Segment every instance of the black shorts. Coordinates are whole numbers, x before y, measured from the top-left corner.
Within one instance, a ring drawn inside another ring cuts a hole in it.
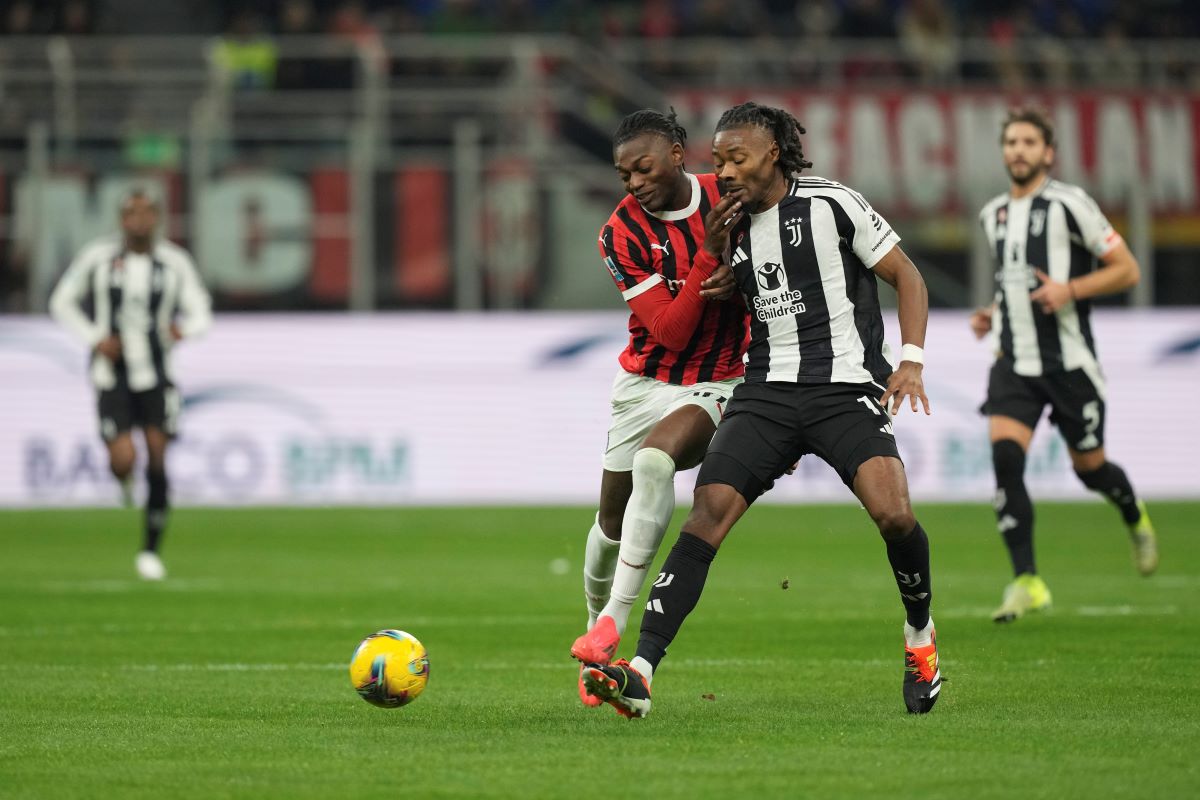
[[[177,390],[169,384],[145,391],[131,391],[124,381],[120,381],[114,388],[100,391],[98,397],[98,410],[100,433],[104,441],[109,442],[135,427],[159,429],[172,438],[176,435],[180,404]]]
[[[981,413],[990,416],[1003,416],[1015,419],[1032,429],[1036,427],[1047,405],[1051,407],[1050,421],[1057,427],[1071,449],[1081,452],[1091,451],[1104,446],[1105,403],[1100,390],[1084,370],[1079,369],[1034,377],[1018,375],[1007,360],[999,360],[991,367],[986,401],[980,408]]]
[[[805,454],[816,454],[835,469],[845,484],[851,488],[859,466],[876,455],[900,459],[889,417],[878,401],[884,392],[874,384],[805,384],[756,382],[737,385],[724,416],[708,448],[695,486],[717,483],[733,486],[750,503],[773,486],[773,482]]]

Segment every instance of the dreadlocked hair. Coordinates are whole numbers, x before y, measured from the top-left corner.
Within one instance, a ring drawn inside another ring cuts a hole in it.
[[[669,115],[650,109],[643,109],[630,114],[622,120],[613,137],[614,148],[645,133],[653,133],[663,136],[672,144],[679,144],[686,147],[687,132],[678,122],[675,110],[671,106]]]
[[[720,118],[716,127],[716,132],[746,125],[753,125],[771,132],[780,148],[779,165],[787,177],[792,177],[813,166],[811,162],[804,158],[800,136],[806,132],[795,117],[786,110],[765,106],[750,101],[726,110]]]

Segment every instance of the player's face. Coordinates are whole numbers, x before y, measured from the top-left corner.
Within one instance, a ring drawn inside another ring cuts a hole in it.
[[[664,136],[647,132],[617,146],[614,151],[614,165],[626,191],[648,210],[656,213],[685,207],[689,198],[679,198],[683,160],[683,147],[677,143],[672,143]]]
[[[772,134],[755,124],[720,130],[714,135],[712,151],[714,170],[721,183],[723,191],[741,201],[744,207],[753,212],[769,194],[778,177],[777,165],[780,149]]]
[[[136,240],[146,240],[152,236],[158,224],[158,212],[157,207],[149,198],[134,196],[128,200],[121,210],[121,218],[122,230],[126,237]]]
[[[1002,139],[1002,152],[1006,169],[1013,183],[1024,186],[1039,179],[1049,169],[1053,162],[1053,148],[1047,146],[1041,130],[1036,126],[1027,122],[1013,122],[1005,128]]]

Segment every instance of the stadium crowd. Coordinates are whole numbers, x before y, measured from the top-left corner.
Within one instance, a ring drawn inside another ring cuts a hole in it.
[[[637,36],[653,39],[702,36],[755,36],[765,27],[780,36],[831,36],[851,38],[905,37],[916,33],[938,37],[986,37],[1000,42],[1022,35],[1039,35],[1071,40],[1115,36],[1130,38],[1179,38],[1200,35],[1200,5],[1179,0],[832,0],[494,0],[410,0],[398,3],[381,0],[256,0],[207,3],[194,0],[14,0],[6,4],[3,34],[174,34],[217,33],[249,15],[266,31],[279,34],[327,32],[337,34],[368,27],[382,33],[428,33],[432,34],[550,32],[566,30],[582,36]]]

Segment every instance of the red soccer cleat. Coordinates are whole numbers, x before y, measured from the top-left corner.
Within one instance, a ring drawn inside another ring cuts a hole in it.
[[[603,700],[599,697],[589,694],[586,688],[584,680],[584,665],[580,664],[580,668],[578,684],[578,689],[581,701],[585,707],[598,707],[603,704]]]
[[[571,656],[585,664],[599,664],[606,665],[610,663],[617,650],[620,640],[620,635],[617,631],[614,620],[608,616],[601,616],[589,631],[577,639],[571,649]]]

